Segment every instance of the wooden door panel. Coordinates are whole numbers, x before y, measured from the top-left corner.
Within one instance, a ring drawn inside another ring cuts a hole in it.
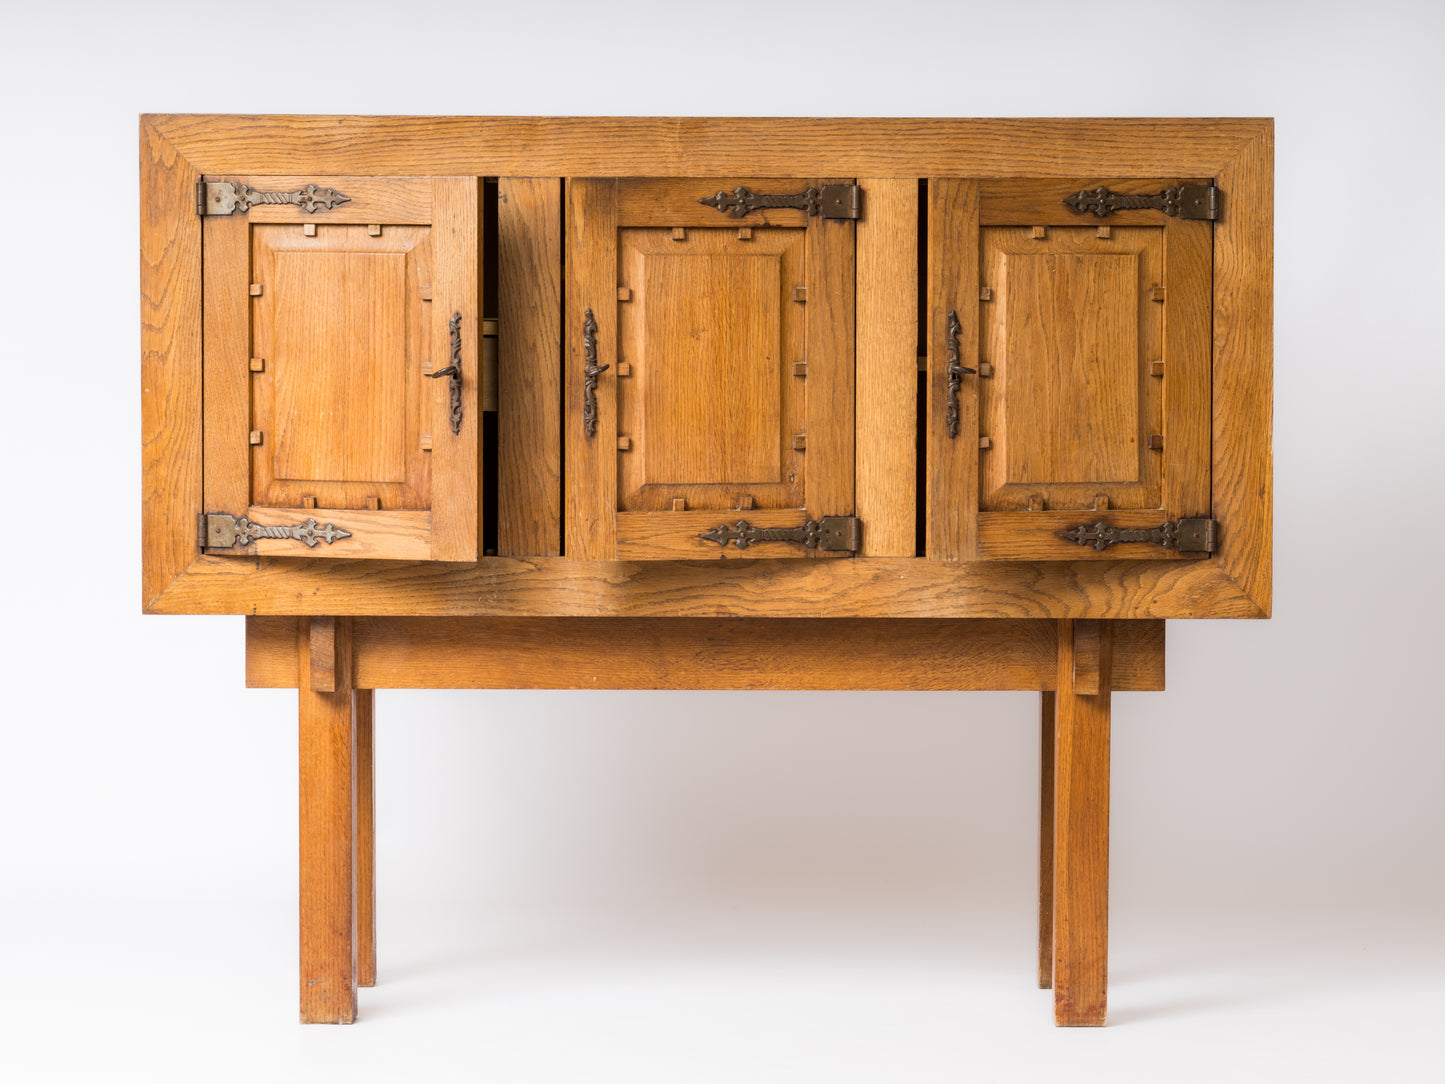
[[[256,539],[247,545],[211,552],[404,559],[475,560],[478,550],[478,315],[479,187],[476,178],[273,178],[239,180],[256,191],[293,191],[309,182],[345,193],[348,201],[312,214],[295,205],[257,203],[242,213],[206,219],[205,284],[208,306],[219,318],[205,330],[208,356],[206,510],[276,527],[315,523],[335,527],[331,540],[311,545],[292,537]],[[426,379],[455,360],[462,371],[461,422],[453,432],[450,379]]]
[[[1094,226],[1032,228],[994,226],[981,229],[981,282],[991,297],[980,305],[982,377],[977,379],[981,435],[989,441],[980,451],[981,511],[1028,510],[1031,504],[1054,509],[1092,509],[1101,495],[1115,508],[1161,508],[1162,455],[1149,447],[1149,435],[1163,432],[1163,383],[1150,375],[1150,363],[1163,355],[1162,305],[1150,300],[1151,290],[1163,281],[1162,228],[1113,228],[1102,238]]]
[[[796,208],[772,208],[739,218],[698,200],[741,187],[787,194],[836,182],[813,179],[576,179],[568,183],[568,208],[567,554],[584,559],[663,559],[717,557],[720,547],[697,539],[699,532],[743,516],[755,526],[797,527],[809,518],[851,514],[853,491],[853,224],[819,218]],[[747,556],[803,557],[819,554],[790,543],[774,542]],[[586,406],[588,357],[596,370],[591,414]],[[588,339],[589,312],[597,331]]]
[[[1101,549],[1062,536],[1075,528],[1107,527],[1138,531],[1209,514],[1210,275],[1212,223],[1169,216],[1154,208],[1119,211],[1104,221],[1076,213],[1060,200],[1102,183],[1125,192],[1156,193],[1176,182],[1138,179],[1106,182],[1011,180],[972,182],[945,179],[930,181],[933,211],[944,212],[977,191],[974,216],[954,215],[930,226],[930,335],[930,358],[941,356],[946,313],[959,315],[955,337],[961,366],[979,371],[959,380],[957,416],[962,424],[955,437],[945,433],[944,367],[931,360],[930,447],[938,455],[930,469],[929,551],[942,559],[1017,560],[1174,559],[1200,556],[1149,542],[1114,542]],[[954,463],[955,456],[976,457],[976,471]],[[944,511],[962,505],[964,520]]]
[[[805,356],[804,304],[791,300],[792,287],[805,282],[803,229],[759,231],[742,240],[735,229],[685,230],[681,238],[666,229],[620,230],[620,275],[631,298],[618,306],[621,369],[617,381],[618,429],[631,445],[619,458],[619,511],[659,511],[682,499],[688,508],[735,508],[745,496],[757,507],[801,507],[804,493],[804,455],[792,438],[806,429],[804,380],[794,374],[792,362]]]

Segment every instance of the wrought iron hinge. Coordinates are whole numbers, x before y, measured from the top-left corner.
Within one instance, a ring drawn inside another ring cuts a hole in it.
[[[791,208],[804,210],[807,215],[838,219],[861,219],[862,201],[862,188],[855,185],[826,185],[820,188],[810,186],[801,193],[786,195],[756,193],[745,186],[740,186],[729,192],[721,190],[712,196],[698,199],[699,203],[711,206],[736,218],[741,218],[754,211],[775,208]]]
[[[1217,220],[1220,212],[1220,190],[1214,186],[1185,184],[1166,189],[1154,195],[1136,195],[1116,193],[1104,187],[1081,191],[1060,201],[1079,214],[1090,213],[1101,218],[1119,210],[1152,209],[1161,211],[1168,216],[1189,220]]]
[[[861,547],[861,520],[856,517],[835,516],[809,521],[798,527],[755,527],[743,518],[731,525],[723,524],[700,534],[699,538],[717,543],[725,548],[730,541],[737,549],[744,549],[761,542],[777,541],[797,543],[809,549],[857,553]]]
[[[1090,524],[1081,524],[1061,533],[1060,537],[1081,546],[1091,546],[1100,552],[1117,543],[1146,542],[1182,552],[1214,553],[1217,545],[1218,523],[1214,519],[1198,518],[1187,518],[1166,522],[1157,528],[1139,529],[1115,527],[1101,521]]]
[[[199,180],[196,187],[197,213],[202,216],[213,215],[226,216],[238,212],[245,213],[255,204],[294,204],[307,213],[333,209],[337,204],[351,201],[349,197],[332,188],[322,188],[312,183],[292,192],[261,192],[241,182],[210,182]]]
[[[198,517],[198,545],[202,548],[224,549],[251,544],[260,538],[285,539],[302,542],[310,549],[322,542],[331,543],[352,536],[350,532],[330,524],[320,525],[313,517],[299,525],[263,525],[251,523],[247,518],[224,514],[200,513]]]

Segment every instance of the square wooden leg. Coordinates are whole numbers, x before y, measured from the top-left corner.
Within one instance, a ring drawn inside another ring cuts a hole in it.
[[[1053,983],[1054,806],[1055,776],[1054,770],[1056,693],[1049,691],[1041,692],[1040,791],[1038,914],[1038,980],[1040,989],[1050,989]]]
[[[354,690],[355,710],[357,774],[356,826],[357,896],[358,986],[369,987],[376,984],[375,843],[374,783],[374,690]]]
[[[1103,1026],[1107,1007],[1107,960],[1109,805],[1111,625],[1108,621],[1061,621],[1055,721],[1055,747],[1053,980],[1056,1024],[1067,1026]]]
[[[300,868],[300,1014],[302,1023],[352,1023],[356,1016],[357,963],[356,832],[357,767],[355,709],[350,670],[350,623],[346,619],[314,618],[300,622],[299,663]]]

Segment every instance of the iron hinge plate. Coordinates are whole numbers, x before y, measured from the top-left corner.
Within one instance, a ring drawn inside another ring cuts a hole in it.
[[[196,183],[196,198],[197,214],[201,216],[228,216],[238,212],[245,214],[252,206],[260,204],[287,204],[296,206],[305,213],[312,214],[325,210],[331,210],[341,203],[350,202],[350,197],[332,188],[321,187],[313,183],[294,191],[278,192],[262,192],[242,182],[201,180]]]
[[[845,219],[860,219],[862,215],[862,189],[858,184],[850,185],[826,185],[821,188],[819,200],[819,213],[822,218]]]
[[[724,523],[697,536],[725,547],[730,543],[737,549],[747,549],[760,543],[771,542],[786,542],[800,544],[809,549],[817,549],[821,551],[858,553],[861,548],[862,526],[859,517],[839,516],[825,516],[818,520],[810,520],[798,527],[756,527],[743,518],[730,525]]]
[[[1075,526],[1061,533],[1058,537],[1081,546],[1090,546],[1099,552],[1119,543],[1149,543],[1184,553],[1199,553],[1212,554],[1217,550],[1218,522],[1208,518],[1182,518],[1166,522],[1155,528],[1130,528],[1114,526],[1103,521]]]
[[[304,523],[284,525],[265,525],[253,523],[246,518],[223,513],[219,514],[200,513],[198,517],[198,546],[203,549],[225,549],[249,545],[262,538],[297,541],[312,549],[323,541],[328,545],[352,536],[350,532],[331,523],[320,524],[313,518],[308,518]]]

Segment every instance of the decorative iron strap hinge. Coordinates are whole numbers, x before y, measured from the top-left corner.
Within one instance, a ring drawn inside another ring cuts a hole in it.
[[[293,204],[308,213],[333,209],[337,204],[351,201],[349,197],[332,188],[322,188],[312,183],[294,192],[261,192],[241,182],[209,182],[202,180],[197,182],[196,195],[198,216],[227,216],[237,212],[245,213],[255,204]]]
[[[1117,543],[1147,542],[1183,552],[1214,553],[1217,545],[1218,524],[1215,520],[1203,518],[1187,518],[1166,522],[1158,527],[1146,529],[1138,529],[1115,527],[1100,521],[1090,525],[1079,525],[1062,532],[1059,537],[1082,546],[1091,546],[1100,552]]]
[[[350,532],[330,524],[319,525],[313,517],[302,524],[270,526],[251,523],[247,518],[224,514],[203,514],[198,515],[198,543],[200,547],[224,549],[251,544],[261,538],[295,540],[303,543],[310,549],[323,541],[329,544],[352,536]]]
[[[776,208],[802,209],[809,216],[838,219],[861,219],[862,189],[856,185],[826,185],[820,188],[810,186],[800,193],[789,195],[763,194],[754,192],[745,186],[739,186],[731,192],[720,190],[714,196],[698,199],[699,203],[711,206],[736,218],[741,218],[755,211]]]
[[[1155,195],[1136,195],[1116,193],[1104,187],[1081,191],[1060,201],[1079,214],[1091,213],[1101,218],[1120,210],[1150,209],[1162,211],[1165,215],[1187,220],[1218,220],[1220,208],[1220,190],[1214,186],[1185,184],[1166,189]]]
[[[731,541],[737,549],[746,549],[757,543],[775,541],[798,543],[809,549],[857,553],[861,547],[861,520],[856,517],[833,516],[809,521],[798,527],[755,527],[743,518],[732,525],[723,524],[698,535],[700,539],[715,542],[724,547]]]

